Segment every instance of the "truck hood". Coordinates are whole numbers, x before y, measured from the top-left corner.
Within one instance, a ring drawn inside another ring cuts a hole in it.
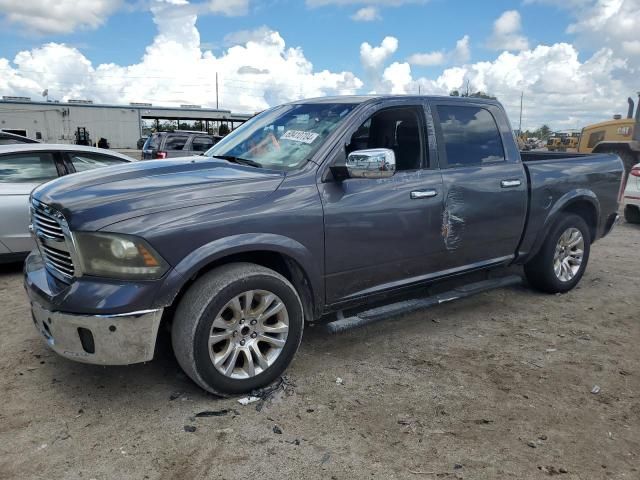
[[[121,220],[154,213],[192,206],[259,197],[275,191],[284,178],[284,173],[235,164],[222,160],[198,156],[166,160],[156,160],[133,162],[125,165],[109,167],[68,175],[42,185],[32,192],[33,198],[62,212],[72,229],[94,231]]]

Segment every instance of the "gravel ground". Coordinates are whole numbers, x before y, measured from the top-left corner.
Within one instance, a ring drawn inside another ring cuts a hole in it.
[[[1,337],[0,478],[85,479],[137,478],[292,479],[416,478],[535,479],[558,475],[562,479],[640,479],[640,288],[640,227],[622,224],[593,248],[588,270],[579,287],[566,295],[542,295],[521,286],[498,290],[331,337],[316,327],[308,328],[299,353],[280,386],[265,400],[242,407],[235,399],[217,399],[199,390],[183,375],[167,350],[150,364],[106,368],[79,364],[59,358],[47,349],[32,326],[18,266],[0,271]],[[208,411],[212,416],[195,417],[196,413]]]

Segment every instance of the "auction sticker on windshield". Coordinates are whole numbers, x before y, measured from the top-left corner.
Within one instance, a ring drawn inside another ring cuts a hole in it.
[[[288,140],[300,142],[310,144],[320,135],[316,133],[297,130],[288,130],[279,138],[282,140]]]

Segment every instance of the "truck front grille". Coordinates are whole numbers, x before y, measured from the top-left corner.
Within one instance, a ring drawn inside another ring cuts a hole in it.
[[[42,203],[32,200],[31,211],[32,226],[38,247],[48,271],[57,278],[68,283],[74,277],[76,270],[73,259],[74,255],[73,244],[66,221],[61,213]]]

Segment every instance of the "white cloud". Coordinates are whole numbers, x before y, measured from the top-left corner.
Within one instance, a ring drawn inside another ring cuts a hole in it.
[[[605,48],[598,51],[590,58],[581,63],[574,45],[559,43],[550,46],[539,45],[533,49],[521,51],[517,53],[503,52],[494,60],[446,69],[435,79],[422,78],[405,80],[403,87],[406,93],[416,93],[419,84],[423,93],[446,94],[453,90],[465,90],[468,81],[471,92],[482,91],[495,95],[503,103],[513,123],[518,118],[520,95],[524,90],[525,105],[523,123],[523,128],[535,128],[546,122],[554,128],[575,128],[608,118],[615,113],[621,113],[626,107],[626,97],[635,91],[634,74],[638,66],[633,67],[617,57],[611,49]]]
[[[500,17],[494,21],[492,37],[488,41],[488,46],[496,50],[524,50],[528,49],[528,41],[526,37],[521,34],[521,17],[519,12],[515,10],[510,10],[502,13]]]
[[[366,42],[362,42],[360,49],[360,55],[362,63],[365,69],[378,70],[394,52],[395,53],[398,47],[398,42],[397,38],[390,36],[386,36],[383,40],[380,46],[374,47]]]
[[[433,66],[442,65],[446,63],[464,63],[470,60],[470,55],[469,36],[467,35],[457,41],[454,49],[450,51],[445,51],[445,50],[422,53],[415,53],[408,57],[407,62],[412,65],[423,66]]]
[[[247,15],[249,8],[249,0],[209,0],[209,8],[211,12],[220,14],[228,16],[236,16]]]
[[[176,5],[155,1],[150,8],[159,32],[139,63],[126,66],[111,64],[95,65],[78,50],[62,44],[51,43],[35,49],[18,53],[12,64],[6,59],[0,59],[0,94],[38,97],[43,89],[48,88],[50,95],[60,99],[77,98],[91,99],[98,103],[151,102],[157,104],[200,104],[206,106],[215,106],[215,73],[219,73],[220,105],[235,111],[254,112],[279,103],[299,98],[336,94],[352,94],[362,87],[362,82],[351,72],[316,71],[301,49],[288,47],[278,32],[262,28],[255,32],[246,34],[246,43],[233,45],[218,56],[201,48],[200,35],[195,25],[197,17],[196,10],[189,4]]]
[[[469,61],[471,57],[470,46],[470,38],[468,34],[463,37],[456,42],[456,46],[453,53],[453,58],[455,62],[460,63],[464,63]]]
[[[386,36],[379,46],[372,46],[367,42],[363,42],[360,47],[360,59],[369,84],[369,88],[371,92],[376,92],[381,89],[382,71],[386,62],[396,51],[398,47],[398,42],[397,38],[390,36]]]
[[[373,6],[367,6],[369,7],[364,7],[358,10],[355,14],[351,16],[351,19],[355,21],[366,22],[376,21],[381,19],[380,13],[378,8]]]
[[[334,5],[342,6],[349,5],[356,5],[361,4],[394,7],[400,6],[406,4],[426,3],[428,0],[306,0],[306,5],[313,8]]]
[[[0,0],[0,13],[11,23],[25,26],[30,31],[41,34],[63,34],[71,32],[78,28],[84,28],[95,29],[104,23],[108,17],[122,6],[123,0],[57,0],[53,2],[46,0]]]
[[[445,63],[446,56],[444,52],[440,51],[435,51],[433,52],[413,54],[407,58],[407,62],[413,65],[424,66],[433,66],[440,65]]]

